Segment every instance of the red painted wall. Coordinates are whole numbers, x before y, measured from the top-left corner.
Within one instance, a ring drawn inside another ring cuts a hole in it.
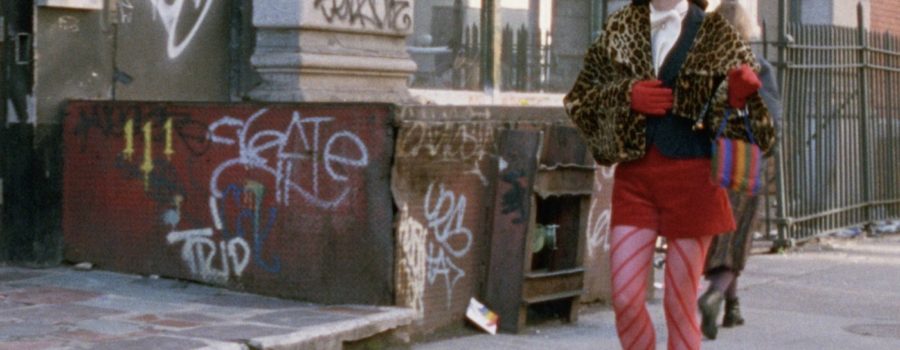
[[[68,105],[64,138],[65,149],[63,213],[66,260],[94,262],[99,268],[197,280],[265,294],[291,297],[323,303],[393,304],[393,262],[392,201],[389,188],[389,174],[394,142],[389,105],[334,105],[302,104],[260,105],[76,102]]]

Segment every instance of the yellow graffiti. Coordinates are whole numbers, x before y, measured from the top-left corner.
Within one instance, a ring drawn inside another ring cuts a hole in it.
[[[153,169],[152,148],[152,122],[148,122],[144,125],[143,129],[145,145],[144,146],[144,157],[141,169],[144,174],[144,180],[145,190],[149,190],[149,176]]]
[[[134,152],[133,141],[134,122],[133,119],[129,119],[126,123],[124,127],[125,139],[125,149],[121,152],[125,160],[131,161]]]
[[[170,117],[166,122],[164,126],[166,134],[165,137],[165,146],[164,153],[168,160],[171,160],[171,156],[175,153],[172,147],[172,138],[173,122]]]
[[[154,169],[154,163],[152,147],[153,147],[153,126],[152,121],[148,121],[142,127],[144,143],[144,152],[143,161],[140,168],[144,176],[144,184],[145,190],[149,190],[150,175]],[[135,122],[133,118],[125,122],[124,129],[125,147],[121,152],[124,159],[130,162],[135,152],[134,141],[134,126]],[[173,143],[173,134],[174,128],[172,118],[168,118],[164,125],[165,137],[165,147],[162,153],[171,161],[171,156],[175,154]]]

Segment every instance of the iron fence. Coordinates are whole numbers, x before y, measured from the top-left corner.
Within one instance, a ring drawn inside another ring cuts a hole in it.
[[[779,181],[778,208],[774,221],[779,225],[779,244],[788,244],[853,228],[870,229],[876,222],[900,219],[900,106],[900,37],[867,32],[860,9],[858,28],[794,24],[786,28],[793,40],[784,47],[784,62],[778,62],[784,77],[783,86],[784,114],[777,176]]]
[[[523,25],[516,29],[506,24],[502,31],[500,54],[501,87],[504,91],[527,92],[566,92],[572,82],[562,82],[555,69],[558,65],[553,48],[550,44],[552,37],[551,33],[546,32],[540,37]],[[468,90],[482,89],[481,74],[483,67],[483,44],[481,40],[481,28],[477,23],[462,28],[459,40],[452,40],[447,46],[431,47],[409,47],[408,50],[420,66],[410,85],[417,88],[430,88]]]

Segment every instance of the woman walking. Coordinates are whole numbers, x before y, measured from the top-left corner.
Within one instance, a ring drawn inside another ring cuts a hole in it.
[[[574,86],[564,99],[566,110],[589,146],[596,161],[607,166],[618,164],[613,185],[610,262],[612,271],[613,304],[620,343],[624,349],[652,349],[656,345],[655,332],[644,302],[646,281],[651,263],[655,241],[659,235],[667,238],[664,302],[669,349],[699,349],[701,339],[696,304],[698,287],[707,249],[714,235],[734,230],[735,226],[726,192],[711,181],[711,141],[707,126],[721,120],[725,108],[748,108],[753,130],[761,148],[767,151],[775,138],[770,117],[758,94],[759,82],[753,68],[757,67],[752,53],[732,26],[718,13],[705,14],[706,0],[633,0],[631,4],[609,18],[603,33],[587,52],[584,66]],[[729,133],[744,135],[742,123],[736,123]]]
[[[723,327],[741,326],[744,322],[740,310],[740,305],[737,293],[738,278],[745,266],[750,253],[752,240],[751,231],[756,218],[760,200],[759,196],[748,196],[730,192],[729,196],[733,209],[733,214],[737,221],[737,227],[735,231],[715,237],[709,250],[704,273],[710,283],[709,287],[697,302],[701,313],[701,331],[708,339],[715,339],[718,332],[717,320],[724,299],[725,310],[722,322]],[[775,121],[780,120],[781,104],[773,67],[763,58],[757,55],[757,60],[760,66],[759,76],[762,86],[759,92]],[[748,41],[755,35],[756,26],[741,4],[734,0],[726,0],[716,10],[736,28],[744,40]],[[768,173],[763,169],[762,174]]]

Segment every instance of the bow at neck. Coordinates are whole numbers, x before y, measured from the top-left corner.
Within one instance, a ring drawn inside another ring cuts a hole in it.
[[[678,3],[674,8],[666,11],[660,11],[655,8],[651,2],[650,7],[650,16],[651,28],[656,29],[660,29],[670,25],[680,25],[689,10],[689,1],[683,0]]]

